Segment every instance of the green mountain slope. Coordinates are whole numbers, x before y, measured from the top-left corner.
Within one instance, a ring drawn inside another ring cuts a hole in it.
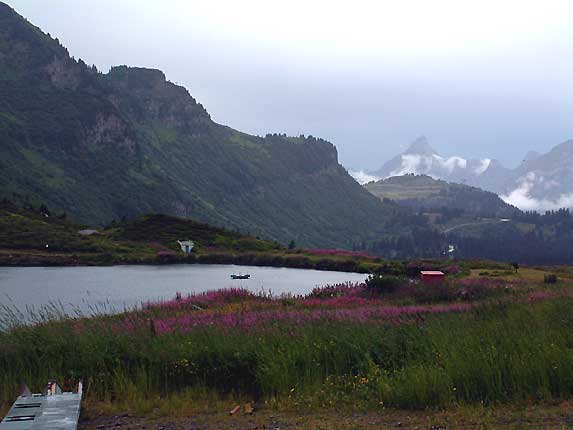
[[[15,201],[46,204],[52,208],[65,211],[78,222],[102,224],[120,218],[155,212],[187,217],[285,242],[293,240],[302,245],[347,247],[356,242],[378,237],[386,231],[396,208],[382,203],[356,183],[339,164],[335,147],[326,141],[309,137],[290,138],[283,135],[251,136],[213,122],[205,109],[193,99],[185,89],[168,82],[161,71],[120,66],[103,75],[82,61],[70,58],[67,50],[4,4],[0,4],[0,196]]]
[[[428,210],[445,208],[450,209],[457,209],[473,215],[503,217],[510,217],[519,213],[518,209],[506,203],[494,193],[482,190],[475,187],[438,180],[426,175],[407,174],[409,175],[397,176],[366,184],[365,188],[380,199],[391,199],[402,205],[418,210],[423,208]]]
[[[0,253],[35,252],[42,252],[47,256],[69,253],[84,254],[132,254],[138,257],[155,257],[158,251],[171,251],[178,254],[182,254],[176,240],[193,238],[195,244],[194,255],[210,252],[265,252],[286,251],[286,248],[274,242],[259,239],[194,221],[165,215],[149,215],[122,222],[114,223],[104,228],[92,230],[63,217],[54,215],[46,208],[23,208],[8,202],[0,201]]]

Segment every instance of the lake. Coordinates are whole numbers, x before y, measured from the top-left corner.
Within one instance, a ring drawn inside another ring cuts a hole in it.
[[[75,308],[89,313],[95,306],[108,312],[120,311],[149,301],[168,300],[174,298],[177,292],[184,294],[201,292],[224,288],[241,287],[254,292],[269,291],[276,295],[285,293],[298,294],[307,294],[316,286],[345,282],[362,282],[367,277],[363,274],[284,268],[224,265],[164,265],[158,266],[68,267],[0,267],[0,304],[10,305],[14,303],[20,310],[27,306],[39,307],[59,301],[67,310]],[[231,273],[238,274],[251,274],[251,280],[230,280]]]

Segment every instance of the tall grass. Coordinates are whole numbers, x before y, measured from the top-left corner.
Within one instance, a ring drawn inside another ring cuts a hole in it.
[[[573,298],[561,298],[528,303],[503,303],[480,305],[467,312],[421,316],[399,324],[395,322],[364,322],[324,319],[299,324],[287,321],[271,322],[252,330],[236,327],[203,326],[184,332],[156,333],[137,312],[128,317],[141,323],[127,331],[121,328],[126,315],[85,319],[52,319],[33,326],[19,326],[0,334],[0,402],[13,401],[19,383],[25,380],[38,390],[49,378],[72,381],[83,377],[87,382],[87,397],[98,400],[121,400],[132,407],[146,398],[164,397],[188,390],[245,396],[266,401],[291,402],[312,406],[346,404],[375,407],[381,404],[409,408],[445,407],[463,403],[559,399],[572,397],[573,390]]]

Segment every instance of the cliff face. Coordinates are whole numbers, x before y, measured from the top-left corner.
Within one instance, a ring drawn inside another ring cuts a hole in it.
[[[127,114],[135,121],[139,123],[152,122],[160,122],[164,125],[183,133],[195,135],[205,130],[206,126],[210,121],[210,117],[206,110],[192,98],[186,89],[167,81],[164,73],[158,70],[139,68],[130,68],[126,66],[113,67],[105,78],[113,93],[110,98],[116,107]]]
[[[286,242],[293,239],[299,244],[319,246],[350,246],[353,242],[375,237],[384,230],[392,210],[359,186],[338,163],[335,146],[321,139],[270,135],[264,138],[245,134],[213,122],[205,109],[184,88],[169,82],[161,71],[120,66],[105,74],[69,57],[67,50],[0,2],[0,185],[0,196],[21,202],[44,203],[86,223],[105,223],[117,218],[134,216],[149,212],[160,212],[188,217]]]

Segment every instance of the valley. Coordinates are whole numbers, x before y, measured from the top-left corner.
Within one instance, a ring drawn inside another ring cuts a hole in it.
[[[69,430],[349,429],[564,429],[573,426],[573,145],[570,124],[568,41],[573,6],[483,4],[470,8],[436,2],[412,6],[396,2],[364,2],[340,5],[335,2],[154,2],[110,1],[90,2],[26,0],[16,5],[0,4],[0,430],[53,430],[49,421]],[[440,154],[423,135],[406,147],[398,145],[417,130],[426,130],[455,155]],[[544,149],[530,152],[510,169],[510,160],[528,146]],[[373,170],[347,171],[347,165],[381,166]],[[375,154],[398,154],[386,162]],[[538,142],[561,142],[551,149]]]

